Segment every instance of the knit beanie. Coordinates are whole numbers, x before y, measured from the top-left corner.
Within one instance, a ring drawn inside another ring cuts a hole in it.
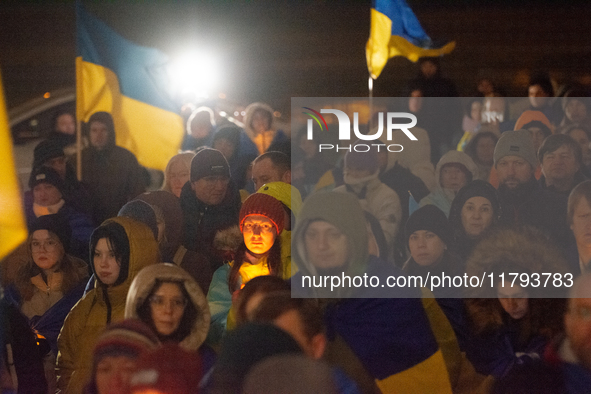
[[[530,164],[534,170],[537,168],[538,164],[537,156],[535,150],[532,139],[529,132],[527,130],[521,129],[522,130],[507,131],[502,134],[496,145],[494,152],[494,162],[495,168],[501,159],[507,156],[517,156],[522,158]]]
[[[370,150],[366,151],[366,146],[360,145],[363,141],[358,140],[354,143],[350,152],[347,152],[344,159],[345,169],[364,170],[369,171],[372,175],[378,170],[379,166],[377,150],[374,147],[370,146]]]
[[[405,227],[406,242],[408,246],[410,237],[414,232],[424,230],[432,232],[438,236],[447,246],[451,245],[452,239],[452,232],[446,216],[439,208],[430,204],[422,207],[415,211],[409,218]]]
[[[42,215],[35,219],[30,228],[29,234],[33,234],[36,230],[46,230],[56,235],[59,239],[66,253],[68,253],[72,231],[69,223],[63,215],[58,214]]]
[[[239,218],[240,231],[242,232],[244,220],[249,216],[258,215],[268,218],[274,225],[277,231],[277,234],[280,234],[284,227],[284,217],[285,211],[280,201],[269,195],[262,193],[254,193],[246,199],[241,208]]]
[[[145,224],[151,229],[154,235],[155,239],[158,239],[158,231],[157,220],[156,215],[151,205],[141,200],[134,200],[125,204],[119,211],[117,216],[122,217],[128,217],[135,220]]]
[[[34,153],[33,170],[41,166],[49,160],[59,157],[65,157],[65,155],[61,145],[56,140],[50,139],[41,141],[34,149]]]
[[[130,384],[130,393],[134,393],[157,392],[169,394],[194,394],[198,393],[199,385],[202,375],[201,366],[201,362],[197,353],[192,353],[185,350],[176,344],[172,343],[166,343],[159,348],[151,352],[141,355],[136,364],[136,372],[132,377]]]
[[[125,320],[109,325],[103,333],[99,337],[95,346],[94,353],[95,363],[105,356],[126,354],[133,357],[137,357],[143,353],[157,348],[160,343],[158,338],[154,332],[146,324],[139,320],[135,319],[125,319]]]
[[[29,181],[29,185],[30,189],[32,189],[39,184],[43,183],[47,183],[52,185],[56,187],[63,196],[65,186],[64,182],[57,172],[53,168],[45,166],[41,166],[32,172]]]
[[[228,162],[220,151],[213,149],[208,148],[199,150],[191,162],[190,177],[190,181],[194,182],[205,177],[212,176],[222,176],[230,178],[230,170]]]
[[[496,189],[488,182],[481,180],[475,180],[470,182],[461,189],[458,192],[452,203],[449,218],[449,222],[453,229],[460,228],[462,227],[461,216],[462,210],[466,202],[473,197],[484,197],[490,202],[493,212],[493,220],[496,220],[500,215],[500,205]]]

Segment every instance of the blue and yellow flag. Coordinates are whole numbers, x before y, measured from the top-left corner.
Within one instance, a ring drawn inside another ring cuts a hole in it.
[[[5,104],[2,85],[1,74],[0,77],[0,156],[2,159],[0,161],[0,261],[27,238],[27,231],[23,211],[21,194],[13,158],[12,143],[8,119]]]
[[[164,170],[169,159],[178,152],[184,133],[183,121],[168,93],[170,84],[167,71],[168,56],[156,49],[138,46],[122,37],[97,18],[86,12],[81,4],[77,1],[76,6],[77,20],[77,55],[76,62],[77,116],[79,120],[86,121],[97,111],[105,111],[112,114],[115,124],[117,145],[125,148],[134,153],[141,164],[147,167]]]
[[[455,47],[455,41],[438,48],[434,47],[432,41],[421,26],[416,16],[404,0],[374,0],[371,15],[370,37],[366,45],[366,55],[369,72],[372,78],[377,79],[389,59],[395,56],[403,56],[415,63],[421,57],[432,57],[450,53]]]

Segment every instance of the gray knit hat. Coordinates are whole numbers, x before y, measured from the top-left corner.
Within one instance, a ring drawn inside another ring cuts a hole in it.
[[[494,154],[494,162],[495,168],[501,158],[508,156],[518,156],[528,161],[534,170],[537,168],[538,164],[537,156],[535,150],[532,139],[529,132],[527,130],[521,129],[522,130],[507,131],[502,134],[495,147]]]

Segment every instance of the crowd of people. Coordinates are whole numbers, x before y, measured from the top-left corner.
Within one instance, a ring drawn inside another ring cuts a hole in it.
[[[170,158],[160,190],[146,191],[150,180],[131,152],[116,145],[114,121],[108,112],[95,112],[84,126],[86,146],[81,153],[83,178],[77,180],[71,162],[75,117],[69,113],[56,113],[54,130],[35,149],[28,190],[23,195],[29,239],[1,262],[0,372],[2,392],[94,394],[159,393],[474,393],[591,393],[591,102],[586,91],[573,88],[558,98],[548,77],[532,77],[529,89],[530,107],[509,118],[503,97],[489,81],[480,81],[481,97],[470,99],[456,129],[438,126],[431,115],[450,108],[433,108],[420,102],[421,97],[457,97],[453,83],[441,76],[437,59],[422,59],[420,76],[411,82],[409,108],[418,115],[419,126],[411,130],[420,140],[401,152],[348,150],[333,162],[318,152],[318,143],[300,132],[285,133],[275,127],[272,107],[256,102],[245,109],[244,129],[219,119],[211,108],[198,107],[187,120],[187,134],[178,154]],[[466,274],[480,277],[491,273],[491,284],[459,292],[451,287],[306,286],[306,278],[337,276],[421,277]],[[503,277],[501,273],[560,275],[568,285],[548,289]]]

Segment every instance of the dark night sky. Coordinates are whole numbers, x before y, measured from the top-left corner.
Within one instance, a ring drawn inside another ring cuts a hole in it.
[[[369,1],[310,1],[186,2],[145,2],[141,4],[85,2],[86,8],[127,38],[139,44],[156,47],[173,56],[187,48],[205,48],[218,54],[226,72],[220,90],[236,101],[246,103],[255,100],[264,100],[280,108],[287,108],[291,96],[362,96],[367,94],[367,73],[364,50],[369,32]],[[455,39],[458,44],[456,51],[442,62],[446,74],[455,80],[463,94],[470,94],[478,75],[490,75],[503,83],[511,94],[523,94],[523,74],[535,69],[547,69],[563,80],[581,78],[591,72],[590,32],[591,8],[585,1],[570,1],[567,5],[555,6],[551,1],[521,2],[517,9],[508,1],[444,1],[408,0],[427,32],[435,39]],[[9,107],[54,88],[74,86],[75,26],[73,3],[28,3],[3,1],[0,7],[0,63]],[[416,66],[405,59],[392,59],[376,84],[376,95],[404,94],[404,85],[416,72]]]

